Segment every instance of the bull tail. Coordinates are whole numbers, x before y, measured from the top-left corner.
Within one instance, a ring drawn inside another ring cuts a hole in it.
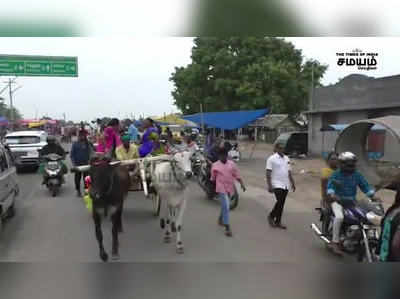
[[[104,217],[106,218],[108,215],[108,206],[109,205],[105,204],[104,209]]]

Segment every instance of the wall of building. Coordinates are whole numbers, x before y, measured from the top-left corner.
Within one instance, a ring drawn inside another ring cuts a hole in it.
[[[308,134],[308,146],[309,154],[312,155],[321,155],[322,139],[322,133],[320,130],[322,126],[322,119],[321,114],[312,114],[309,119]]]
[[[356,121],[364,119],[367,119],[368,117],[367,111],[348,111],[344,112],[339,112],[338,115],[338,124],[349,124]]]
[[[314,114],[312,117],[312,125],[309,126],[309,153],[313,155],[320,155],[324,152],[331,151],[334,147],[336,140],[338,136],[338,132],[332,132],[324,131],[326,132],[321,131],[322,123],[322,114]],[[349,124],[353,122],[367,118],[367,111],[348,111],[346,112],[338,112],[337,119],[337,124]],[[312,134],[312,127],[314,132],[314,138],[310,135]]]

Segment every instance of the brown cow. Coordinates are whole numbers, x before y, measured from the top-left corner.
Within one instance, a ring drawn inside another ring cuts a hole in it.
[[[108,255],[103,246],[103,236],[101,226],[101,212],[104,211],[104,216],[107,217],[108,209],[111,208],[112,232],[112,259],[116,260],[119,259],[119,250],[118,233],[122,232],[122,220],[123,202],[128,192],[130,183],[128,170],[124,167],[120,165],[120,162],[112,162],[107,158],[103,156],[97,156],[91,159],[89,172],[91,179],[91,184],[89,192],[93,203],[93,218],[95,225],[96,236],[99,246],[99,254],[101,259],[105,262],[108,260]]]

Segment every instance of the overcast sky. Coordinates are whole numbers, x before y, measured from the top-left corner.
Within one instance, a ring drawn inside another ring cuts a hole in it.
[[[173,104],[171,93],[173,86],[169,78],[175,66],[184,66],[190,62],[192,38],[171,37],[157,38],[95,38],[0,38],[0,54],[14,54],[64,56],[77,56],[79,65],[79,78],[20,77],[17,82],[23,86],[14,94],[14,104],[23,114],[25,118],[47,115],[53,118],[61,118],[65,111],[67,119],[76,120],[91,120],[97,117],[108,116],[124,118],[133,114],[137,116],[141,114],[154,116],[177,111]],[[307,58],[313,58],[329,65],[322,84],[336,83],[339,79],[353,73],[360,73],[376,77],[380,77],[400,74],[400,63],[397,57],[400,49],[400,38],[287,38],[298,48],[303,50],[303,55]],[[356,67],[337,66],[337,52],[348,52],[354,49],[379,53],[377,71],[358,71]],[[5,85],[5,76],[0,80],[0,91]],[[8,99],[7,93],[2,93]]]

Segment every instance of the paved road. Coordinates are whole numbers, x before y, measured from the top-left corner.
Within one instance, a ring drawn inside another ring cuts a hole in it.
[[[312,279],[299,273],[314,265],[329,265],[351,261],[351,258],[339,259],[329,254],[310,232],[309,223],[316,220],[311,208],[289,197],[284,218],[288,227],[287,231],[271,229],[266,222],[266,210],[271,209],[273,202],[264,190],[253,187],[241,195],[239,207],[231,214],[234,238],[226,238],[216,222],[219,211],[219,203],[205,200],[204,192],[194,183],[184,219],[183,240],[185,244],[185,254],[177,255],[173,244],[163,244],[158,220],[152,214],[152,203],[140,193],[131,193],[127,199],[123,219],[125,232],[120,237],[121,262],[135,262],[140,264],[123,264],[125,270],[135,277],[134,281],[119,282],[121,286],[117,298],[126,298],[125,288],[134,288],[136,293],[147,298],[213,298],[244,298],[248,290],[256,298],[265,298],[266,293],[275,297],[290,297],[296,294],[298,298],[311,298],[307,291],[305,279]],[[1,276],[8,272],[4,282],[0,276],[0,288],[5,285],[5,298],[25,298],[29,295],[34,298],[78,298],[79,293],[84,298],[108,294],[109,290],[98,291],[98,285],[108,285],[111,268],[101,268],[92,220],[81,199],[76,197],[73,186],[73,176],[69,174],[59,196],[52,198],[47,190],[41,186],[39,174],[29,172],[19,175],[21,193],[16,204],[17,215],[5,224],[0,240],[0,262],[25,262],[34,264],[15,265],[4,264]],[[111,248],[111,224],[107,221],[104,225],[106,250]],[[44,283],[50,279],[59,284],[45,290],[36,288],[37,284]],[[161,286],[170,290],[164,293],[153,286]],[[292,277],[292,271],[298,271],[300,277]],[[61,293],[57,291],[60,287],[65,290]],[[146,284],[146,291],[140,288]],[[89,261],[97,264],[86,265]],[[116,276],[125,272],[116,272]],[[304,288],[304,293],[298,292]]]
[[[225,237],[221,228],[216,225],[216,220],[219,209],[218,203],[206,200],[204,194],[195,183],[190,186],[193,196],[189,199],[185,216],[183,238],[186,248],[185,255],[177,255],[172,244],[167,246],[161,242],[162,234],[158,221],[152,214],[152,203],[144,197],[142,193],[130,193],[126,203],[123,218],[125,231],[121,236],[121,262],[275,262],[335,262],[339,260],[329,254],[310,232],[309,223],[316,220],[311,208],[289,198],[284,218],[289,229],[285,231],[272,229],[266,223],[266,210],[271,209],[273,202],[270,196],[264,190],[250,187],[246,193],[242,193],[239,206],[231,215],[232,226],[234,234],[232,239]],[[38,173],[19,174],[21,193],[16,206],[17,215],[6,224],[0,239],[0,261],[33,262],[98,262],[97,247],[92,220],[81,199],[75,196],[72,173],[67,175],[66,182],[57,198],[52,198],[47,189],[40,185],[41,178]],[[110,248],[111,239],[110,222],[106,221],[104,227],[106,248]]]

